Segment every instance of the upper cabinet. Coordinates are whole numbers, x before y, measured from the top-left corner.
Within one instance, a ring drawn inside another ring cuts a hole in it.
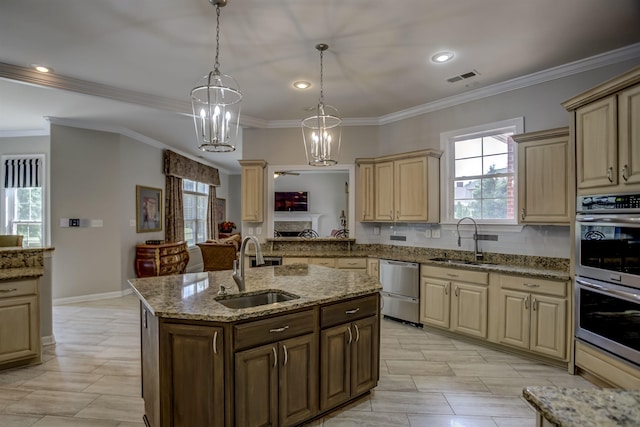
[[[356,159],[356,163],[359,167],[359,179],[357,187],[358,195],[358,220],[363,221],[390,222],[438,222],[440,209],[439,202],[439,160],[442,152],[433,150],[424,150],[370,159]]]
[[[265,190],[265,181],[264,176],[267,163],[262,160],[239,160],[242,167],[241,180],[241,203],[242,221],[253,222],[263,222],[264,218]]]
[[[573,113],[573,123],[575,131],[577,192],[580,195],[620,192],[640,191],[640,66],[622,75],[600,85],[563,103],[564,108]]]
[[[517,135],[512,137],[518,144],[518,192],[519,222],[525,224],[570,224],[570,205],[573,201],[570,180],[572,165],[570,160],[569,141],[569,127],[548,130]]]

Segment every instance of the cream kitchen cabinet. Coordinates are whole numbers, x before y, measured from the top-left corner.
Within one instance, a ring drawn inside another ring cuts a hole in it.
[[[566,360],[567,355],[568,299],[568,283],[564,282],[505,275],[498,275],[500,308],[499,308],[498,341],[503,344],[516,347],[559,359]]]
[[[574,200],[573,194],[571,190],[572,184],[571,174],[572,168],[571,156],[569,148],[569,128],[561,128],[516,135],[512,137],[518,144],[518,198],[519,222],[525,224],[570,224],[570,207]]]
[[[394,222],[439,222],[439,160],[442,152],[431,150],[423,150],[371,159],[357,159],[356,164],[360,165],[360,179],[358,187],[359,213],[359,221]],[[373,217],[368,213],[373,205],[374,212]]]
[[[563,106],[572,113],[575,133],[577,190],[578,195],[636,191],[640,190],[640,66],[628,72],[564,102]]]
[[[368,258],[367,261],[367,274],[371,276],[379,279],[380,274],[379,273],[379,266],[380,264],[379,259],[373,258]]]
[[[38,279],[20,279],[0,282],[0,368],[32,364],[41,362],[40,325],[38,286]]]
[[[476,337],[486,339],[488,324],[488,273],[476,271],[421,265],[420,321],[424,324],[434,326]]]
[[[252,222],[263,222],[264,218],[265,190],[265,184],[264,174],[267,163],[262,160],[239,160],[242,167],[241,178],[241,216],[243,221]]]

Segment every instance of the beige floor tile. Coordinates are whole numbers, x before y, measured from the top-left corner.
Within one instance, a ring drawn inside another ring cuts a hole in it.
[[[35,416],[28,416],[18,415],[4,414],[0,413],[0,426],[5,427],[29,427],[34,425],[41,417]]]
[[[25,368],[13,369],[0,372],[0,387],[10,388],[14,388],[21,385],[25,382],[29,380],[39,376],[45,373],[46,371],[41,369],[39,365]]]
[[[71,372],[80,373],[90,373],[107,362],[106,361],[83,357],[72,357],[58,356],[41,365],[42,368],[49,371]]]
[[[84,393],[80,393],[60,391],[36,390],[21,400],[5,408],[5,413],[16,414],[47,415],[65,416],[70,417],[75,415],[84,408],[96,399],[99,395]]]
[[[28,390],[25,390],[17,388],[8,388],[0,387],[0,401],[18,401],[27,396],[32,391]]]
[[[139,423],[127,422],[121,422],[117,424],[117,427],[145,427],[145,426],[144,422]],[[313,424],[310,424],[310,426],[313,426]]]
[[[418,391],[423,392],[438,392],[461,393],[482,393],[489,394],[491,393],[488,387],[477,377],[462,377],[440,376],[414,376],[412,377]]]
[[[559,387],[578,388],[599,388],[598,386],[590,382],[584,378],[578,375],[566,374],[568,375],[561,375],[545,378],[549,381],[555,386]]]
[[[375,390],[384,390],[407,391],[417,391],[416,385],[410,375],[395,375],[381,374],[379,382]]]
[[[521,363],[525,360],[521,357],[513,354],[492,349],[485,348],[475,349],[487,362],[492,363],[502,362],[511,363]]]
[[[452,415],[423,415],[409,414],[408,416],[411,427],[481,427],[496,427],[495,422],[489,417],[471,417]]]
[[[97,368],[94,371],[90,372],[94,374],[109,375],[124,376],[141,377],[141,365],[139,360],[133,361],[123,361],[115,360],[113,361],[109,361],[105,363],[101,366]]]
[[[567,369],[535,362],[521,362],[519,363],[510,362],[509,365],[521,375],[524,377],[548,377],[569,375]]]
[[[473,376],[477,377],[481,376],[494,377],[521,377],[521,375],[511,367],[509,365],[502,363],[460,363],[455,362],[451,363],[447,363],[456,376]]]
[[[390,346],[381,346],[381,351],[380,358],[386,360],[426,360],[421,350],[408,350],[401,348],[397,346],[392,347]]]
[[[338,414],[323,418],[323,426],[355,427],[370,426],[387,426],[391,427],[396,426],[410,426],[409,421],[406,414],[400,413],[385,413],[381,412],[367,413],[352,411],[346,411]]]
[[[372,412],[379,412],[421,413],[446,414],[453,414],[453,411],[442,394],[437,393],[404,392],[390,391],[376,391],[374,396],[371,397]]]
[[[20,385],[20,388],[28,389],[53,390],[77,392],[81,392],[101,378],[101,375],[79,373],[46,371],[44,374],[27,381]]]
[[[135,398],[119,396],[101,396],[92,402],[84,409],[75,414],[77,418],[90,418],[131,422],[139,422],[142,418],[144,414],[144,403],[142,398]]]
[[[117,427],[118,423],[117,421],[110,421],[91,419],[86,419],[67,417],[46,416],[34,424],[33,427]]]
[[[476,351],[472,350],[463,350],[452,352],[453,351],[431,350],[422,350],[421,352],[425,360],[429,361],[448,362],[463,362],[486,363],[485,359]]]
[[[494,395],[501,395],[522,396],[522,389],[527,386],[554,386],[551,382],[544,378],[520,378],[512,377],[514,378],[494,377],[480,377],[481,380]]]
[[[108,395],[115,395],[137,397],[141,397],[141,378],[137,377],[123,376],[104,376],[90,386],[85,389],[84,392]]]
[[[452,394],[446,393],[445,397],[456,415],[484,416],[519,417],[526,418],[535,416],[533,409],[522,399],[518,397],[504,396],[491,396],[468,394]]]
[[[447,364],[443,362],[433,362],[406,360],[387,360],[386,364],[390,374],[395,375],[432,375],[445,376],[449,375],[453,376],[454,374]]]
[[[523,418],[497,417],[492,417],[494,421],[498,427],[536,427],[536,420],[534,415],[529,417]]]

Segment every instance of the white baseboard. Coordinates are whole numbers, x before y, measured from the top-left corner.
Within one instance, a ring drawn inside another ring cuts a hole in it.
[[[41,345],[44,346],[42,347],[56,344],[54,335],[49,335],[51,336],[45,336],[41,337]]]
[[[127,289],[125,290],[96,294],[84,295],[75,297],[61,298],[52,300],[53,305],[61,305],[98,300],[118,298],[130,294],[134,291],[131,289]]]

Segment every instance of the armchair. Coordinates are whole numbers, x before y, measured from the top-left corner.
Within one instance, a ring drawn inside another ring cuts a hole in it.
[[[204,267],[204,271],[208,271],[231,270],[233,267],[233,262],[237,257],[237,246],[232,243],[234,242],[225,243],[215,242],[197,243],[201,251]]]
[[[0,247],[21,247],[23,244],[23,235],[0,235]]]

